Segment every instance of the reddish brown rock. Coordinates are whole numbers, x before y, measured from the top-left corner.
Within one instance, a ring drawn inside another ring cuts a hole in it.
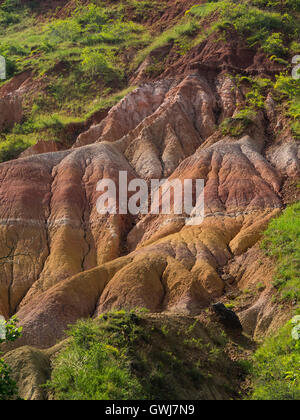
[[[0,258],[6,259],[0,281],[0,311],[7,316],[17,313],[24,328],[24,336],[21,343],[45,347],[53,344],[61,337],[66,326],[79,318],[93,316],[113,308],[143,306],[152,311],[169,311],[181,313],[198,313],[213,300],[222,296],[226,287],[220,271],[234,258],[241,258],[258,240],[269,219],[277,214],[283,204],[281,189],[287,175],[297,179],[299,163],[299,145],[292,140],[271,145],[264,133],[265,118],[260,112],[250,129],[238,138],[222,135],[217,126],[225,118],[234,115],[243,94],[230,80],[223,76],[210,80],[195,74],[182,79],[161,81],[141,87],[130,94],[109,112],[107,116],[78,138],[75,149],[35,155],[0,165]],[[130,215],[100,216],[95,206],[100,193],[96,191],[97,182],[105,177],[117,181],[120,170],[128,172],[128,178],[199,178],[205,180],[205,221],[199,226],[185,226],[182,218],[174,215],[134,217]],[[281,164],[282,153],[285,164]]]
[[[33,146],[25,150],[20,156],[20,158],[22,158],[40,154],[52,152],[56,152],[60,150],[59,144],[55,141],[44,141],[40,140]]]
[[[15,124],[21,122],[23,114],[22,107],[22,100],[20,95],[16,94],[9,94],[0,98],[0,131],[10,128]]]

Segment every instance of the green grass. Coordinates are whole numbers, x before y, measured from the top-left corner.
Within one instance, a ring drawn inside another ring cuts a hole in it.
[[[234,117],[225,119],[221,125],[221,130],[223,135],[229,135],[233,137],[239,137],[247,132],[247,129],[253,125],[256,116],[256,112],[250,108],[244,108],[237,113]]]
[[[190,14],[198,18],[202,19],[207,17],[216,11],[221,10],[229,4],[226,0],[224,1],[219,1],[209,2],[199,5],[194,5],[191,9],[186,12],[186,14]]]
[[[262,246],[265,251],[269,256],[273,257],[276,263],[276,269],[274,281],[274,286],[278,289],[281,300],[300,301],[300,202],[288,207],[281,216],[271,221],[264,235]]]
[[[215,15],[216,24],[213,25],[215,31],[227,31],[233,28],[248,41],[249,45],[254,46],[260,46],[269,56],[286,57],[289,49],[295,49],[295,44],[298,41],[300,32],[300,24],[297,15],[299,7],[295,5],[292,1],[286,1],[284,10],[285,14],[281,14],[278,9],[280,2],[276,1],[266,3],[257,1],[240,2],[232,0],[225,0],[221,1],[215,1],[193,6],[187,13],[201,20],[206,18],[211,15]]]
[[[97,320],[80,321],[68,331],[69,339],[62,351],[54,361],[52,375],[47,387],[55,399],[62,400],[152,399],[157,400],[166,399],[171,400],[197,398],[202,393],[203,397],[209,394],[210,386],[224,394],[224,389],[231,386],[230,397],[237,394],[237,378],[231,373],[237,365],[228,359],[224,351],[228,338],[217,324],[206,329],[197,320],[183,319],[166,316],[165,320],[155,319],[140,311],[127,311],[123,310],[104,314]]]
[[[151,41],[146,27],[127,19],[125,14],[127,10],[142,7],[139,2],[123,1],[109,5],[96,1],[84,6],[80,5],[66,19],[51,19],[50,16],[44,20],[36,20],[34,9],[22,6],[20,2],[11,0],[0,6],[0,17],[12,11],[21,18],[8,21],[5,25],[0,23],[0,54],[6,57],[8,68],[8,77],[27,69],[31,69],[36,80],[42,81],[33,96],[31,91],[24,99],[24,116],[23,123],[7,133],[1,133],[0,146],[0,162],[15,158],[25,149],[40,140],[62,140],[60,135],[67,124],[85,120],[95,112],[114,105],[134,88],[126,88],[126,69],[123,60],[123,56],[129,48],[141,48]],[[147,7],[145,1],[143,7]]]
[[[81,113],[96,96],[103,94],[113,83],[115,91],[122,90],[126,86],[125,74],[126,70],[123,60],[123,56],[129,48],[141,48],[151,41],[146,27],[125,18],[125,5],[131,6],[127,3],[121,1],[116,4],[105,5],[100,2],[92,2],[86,6],[79,5],[69,18],[35,22],[34,15],[27,10],[22,19],[22,24],[12,22],[2,33],[0,29],[0,54],[5,56],[9,65],[8,72],[10,78],[14,73],[32,68],[37,78],[47,75],[50,90],[43,92],[44,102],[48,107],[47,112],[57,112],[60,108],[75,114]]]
[[[300,343],[299,324],[300,316],[288,323],[273,337],[266,339],[264,343],[257,351],[254,356],[252,377],[253,381],[253,391],[250,397],[253,400],[300,400]],[[262,247],[269,256],[273,257],[276,265],[274,285],[278,290],[280,300],[298,302],[300,298],[300,202],[290,206],[277,218],[271,221],[264,235]],[[298,308],[295,313],[300,313]]]
[[[37,140],[37,136],[30,136],[30,138],[25,135],[20,135],[8,134],[3,141],[0,138],[0,163],[6,161],[17,158],[21,152],[25,150],[29,147],[35,144]]]
[[[169,29],[165,31],[161,34],[156,37],[151,44],[144,49],[138,52],[133,62],[133,68],[137,67],[138,65],[142,63],[149,54],[153,51],[158,48],[166,45],[172,42],[179,42],[185,37],[191,37],[196,34],[196,33],[199,28],[199,24],[194,21],[188,18],[184,18],[181,22]]]
[[[142,334],[137,322],[138,318],[132,313],[121,313],[110,315],[110,322],[103,322],[102,328],[92,321],[81,321],[74,327],[70,329],[71,342],[55,361],[51,383],[48,385],[55,393],[57,400],[108,400],[141,399],[144,395],[140,383],[131,373],[128,349],[137,334]],[[118,349],[115,344],[119,344]]]
[[[91,1],[88,5],[78,1],[76,7],[67,18],[53,19],[50,15],[42,20],[37,18],[34,2],[21,2],[17,0],[6,0],[0,7],[0,54],[6,57],[9,78],[26,69],[33,70],[34,78],[41,83],[36,92],[25,97],[24,127],[2,135],[0,147],[0,161],[15,157],[21,151],[38,140],[60,140],[60,133],[67,122],[84,120],[96,111],[113,105],[128,92],[128,80],[137,67],[152,51],[172,42],[174,52],[184,55],[193,47],[215,33],[217,39],[226,40],[234,31],[247,40],[249,44],[261,47],[271,56],[272,60],[285,62],[289,51],[297,51],[299,44],[299,28],[298,9],[291,0],[285,2],[285,11],[288,15],[281,15],[277,1],[252,0],[248,2],[239,2],[232,0],[213,1],[193,6],[182,19],[174,19],[173,26],[160,33],[151,33],[149,27],[141,24],[153,13],[158,14],[167,8],[167,2],[124,0],[116,2]],[[231,121],[224,122],[222,129],[224,133],[239,136],[248,128],[252,120],[244,113],[263,108],[267,93],[252,83],[240,115]],[[290,95],[290,88],[293,82],[279,79],[274,90],[279,103],[284,102],[284,111],[289,120],[294,137],[299,140],[299,94]],[[165,57],[159,57],[145,70],[149,77],[156,77],[165,70]],[[42,122],[48,119],[50,123],[45,127]]]
[[[290,322],[282,328],[276,336],[268,339],[265,342],[254,355],[254,368],[253,372],[254,384],[254,389],[250,399],[255,400],[300,400],[300,340],[295,340],[292,335],[293,324]]]

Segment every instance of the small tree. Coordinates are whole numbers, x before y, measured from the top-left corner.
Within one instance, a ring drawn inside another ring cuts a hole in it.
[[[6,400],[10,400],[17,397],[18,391],[17,387],[16,382],[11,379],[11,368],[5,363],[4,359],[0,358],[0,401]],[[17,326],[18,321],[16,317],[12,317],[7,323],[3,318],[0,318],[0,344],[17,341],[16,340],[20,337],[22,332],[22,328]]]

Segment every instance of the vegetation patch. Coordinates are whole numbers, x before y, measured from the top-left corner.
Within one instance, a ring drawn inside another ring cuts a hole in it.
[[[276,272],[274,281],[274,285],[278,290],[280,294],[280,299],[299,302],[300,298],[300,202],[288,207],[281,216],[271,221],[264,235],[262,246],[266,254],[274,258],[276,262]]]
[[[18,391],[17,386],[15,381],[11,379],[11,368],[5,363],[4,359],[0,358],[0,401],[18,399]],[[3,327],[5,331],[5,338],[0,338],[0,345],[3,343],[13,342],[17,340],[21,335],[22,331],[22,327],[17,327],[17,321],[16,317],[12,317],[8,322],[1,323],[1,327]],[[0,332],[3,332],[2,328]]]
[[[267,339],[265,342],[254,355],[253,375],[254,381],[254,389],[250,399],[257,400],[300,400],[300,336],[296,335],[295,331],[300,322],[300,316],[296,317],[280,330],[276,336]]]
[[[214,393],[231,397],[237,396],[239,376],[241,372],[239,365],[228,358],[225,348],[229,340],[219,326],[205,328],[196,320],[191,318],[166,316],[158,319],[141,311],[118,311],[104,314],[97,320],[80,321],[69,330],[70,341],[54,362],[51,380],[47,386],[55,399],[69,400],[136,399],[210,399]]]
[[[221,125],[222,135],[229,135],[233,137],[239,137],[246,132],[247,129],[254,124],[255,116],[256,118],[256,113],[252,109],[246,108],[238,112],[234,117],[225,119]]]

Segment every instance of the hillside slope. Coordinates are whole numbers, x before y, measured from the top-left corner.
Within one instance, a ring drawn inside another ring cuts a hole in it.
[[[143,307],[151,312],[187,316],[203,316],[210,305],[219,300],[229,303],[240,298],[236,308],[246,333],[256,340],[275,331],[291,317],[298,304],[297,293],[280,305],[274,303],[276,260],[266,255],[259,245],[262,234],[272,218],[278,216],[287,205],[300,201],[299,80],[292,78],[292,59],[299,51],[299,2],[288,0],[282,11],[280,2],[259,0],[237,2],[229,0],[200,4],[196,1],[93,1],[49,3],[5,0],[0,5],[0,51],[7,59],[8,80],[0,83],[0,238],[0,312],[7,318],[16,314],[23,328],[23,337],[17,343],[47,349],[64,337],[67,326],[82,318],[97,317],[106,311]],[[128,171],[128,179],[141,178],[147,181],[154,178],[205,179],[205,220],[200,226],[185,226],[183,218],[176,215],[100,215],[97,211],[97,183],[105,177],[118,181],[119,171]]]

